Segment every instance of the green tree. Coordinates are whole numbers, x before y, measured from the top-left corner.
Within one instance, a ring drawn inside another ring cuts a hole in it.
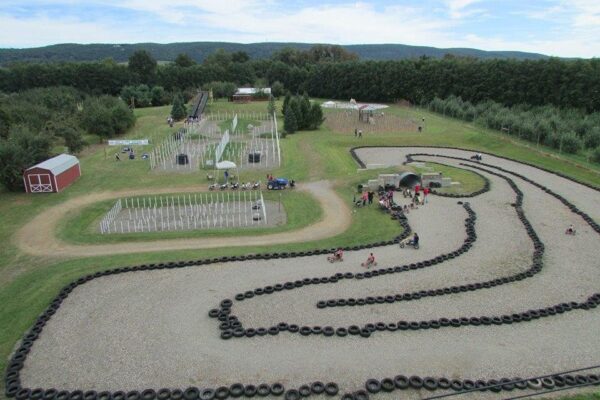
[[[157,69],[157,62],[151,55],[148,51],[144,50],[138,50],[132,54],[129,58],[128,65],[129,70],[138,75],[142,82],[147,83],[151,81],[155,74]]]
[[[9,114],[4,110],[0,108],[0,139],[4,138],[5,139],[8,137],[9,131],[11,124],[11,118]]]
[[[274,81],[271,86],[271,94],[277,98],[285,94],[285,88],[283,84],[279,81]]]
[[[231,57],[232,61],[236,63],[244,63],[250,60],[250,58],[248,54],[246,52],[242,51],[232,52]]]
[[[320,126],[324,121],[323,112],[320,104],[314,102],[311,106],[309,116],[309,122],[308,129],[311,130],[315,130],[319,128]]]
[[[49,158],[52,143],[51,138],[42,133],[34,133],[30,129],[23,125],[16,125],[11,128],[8,139],[0,139],[0,181],[7,189],[12,191],[21,190],[23,186],[22,174],[25,169],[33,165]]]
[[[81,132],[76,129],[72,127],[66,126],[62,132],[62,136],[68,149],[71,154],[75,154],[82,150],[86,144],[84,140]]]
[[[151,98],[151,102],[153,106],[160,106],[165,104],[166,93],[163,87],[161,86],[154,86],[151,90],[150,96]]]
[[[596,147],[591,153],[591,159],[593,162],[600,163],[600,146],[598,147]]]
[[[187,111],[185,106],[183,96],[180,94],[182,93],[178,93],[174,96],[172,109],[171,111],[171,115],[174,120],[180,120],[186,117],[187,115]]]
[[[175,65],[182,68],[187,68],[192,66],[196,64],[196,62],[186,53],[182,53],[178,54],[174,61]]]
[[[303,130],[304,129],[308,129],[310,122],[310,116],[311,104],[307,93],[305,92],[302,97],[299,97],[298,100],[300,107],[301,121],[298,121],[299,129]]]
[[[282,107],[282,113],[285,117],[285,114],[287,110],[288,105],[291,99],[291,94],[288,90],[285,95],[285,96]]]
[[[285,113],[284,120],[284,131],[287,133],[294,133],[298,129],[296,117],[294,112],[292,108],[288,107]]]
[[[276,113],[276,109],[275,100],[273,96],[271,95],[269,98],[269,100],[267,110],[270,116]]]

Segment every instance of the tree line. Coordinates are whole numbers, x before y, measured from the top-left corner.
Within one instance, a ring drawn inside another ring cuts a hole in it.
[[[282,107],[282,112],[284,119],[284,133],[294,133],[299,130],[314,130],[318,129],[324,120],[321,105],[316,102],[311,103],[307,93],[305,93],[301,96],[292,96],[290,92],[288,92],[284,99]],[[269,108],[274,110],[274,105],[270,105]]]
[[[85,133],[93,134],[106,138],[122,133],[134,125],[135,119],[133,113],[121,99],[107,95],[91,96],[71,87],[59,87],[31,89],[18,93],[0,95],[0,181],[8,190],[21,190],[23,185],[22,174],[25,169],[49,158],[55,145],[65,145],[72,154],[80,151],[86,144],[84,137]]]
[[[159,66],[146,51],[138,51],[131,56],[127,66],[110,61],[79,63],[39,64],[19,63],[0,69],[0,91],[15,92],[37,87],[69,85],[90,94],[120,95],[126,86],[146,85],[150,87],[159,86],[171,94],[191,88],[203,87],[212,82],[231,82],[238,86],[251,85],[260,79],[272,86],[276,81],[293,93],[307,92],[314,97],[345,99],[353,98],[363,101],[393,102],[402,99],[418,104],[427,104],[436,97],[443,98],[454,95],[473,103],[491,100],[506,106],[525,104],[536,106],[550,104],[562,108],[577,108],[588,112],[600,111],[600,59],[568,60],[554,58],[539,60],[484,60],[449,56],[442,59],[423,58],[397,61],[356,61],[351,54],[334,55],[326,50],[304,51],[286,49],[275,53],[270,59],[251,60],[244,52],[230,53],[220,50],[210,55],[199,65],[187,55],[179,55],[174,63]]]
[[[438,113],[470,122],[514,136],[538,144],[542,144],[566,153],[574,154],[583,151],[595,162],[600,162],[600,112],[588,113],[573,108],[563,109],[550,105],[541,106],[517,105],[510,107],[489,100],[474,104],[459,97],[451,96],[445,99],[435,98],[427,105],[429,109]]]

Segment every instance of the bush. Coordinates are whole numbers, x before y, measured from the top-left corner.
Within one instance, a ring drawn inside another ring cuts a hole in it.
[[[600,146],[598,147],[596,147],[591,153],[591,158],[592,162],[599,163],[600,163]]]
[[[582,147],[582,143],[580,139],[575,132],[569,132],[562,135],[561,138],[561,145],[560,150],[570,154],[574,154],[578,152]]]
[[[102,137],[108,138],[124,132],[134,124],[135,120],[133,113],[121,99],[107,96],[103,96],[98,98],[88,98],[83,104],[81,116],[81,126],[89,132]]]
[[[186,117],[187,115],[187,110],[186,110],[184,102],[183,97],[181,93],[177,93],[174,97],[173,102],[173,104],[171,112],[171,117],[175,120],[180,120]]]

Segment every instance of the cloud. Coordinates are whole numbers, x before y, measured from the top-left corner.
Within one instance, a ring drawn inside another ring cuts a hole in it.
[[[445,0],[444,2],[448,8],[449,16],[454,19],[459,19],[478,14],[485,11],[481,9],[473,9],[467,10],[470,6],[474,4],[479,2],[481,0]]]
[[[506,30],[495,29],[493,35],[481,21],[484,12],[482,0],[433,0],[415,5],[393,2],[387,4],[343,1],[315,3],[311,0],[293,4],[282,0],[91,0],[82,3],[74,0],[31,0],[27,1],[3,0],[0,6],[0,46],[22,47],[66,42],[87,43],[94,42],[111,43],[195,41],[228,41],[245,43],[270,41],[287,42],[311,42],[349,44],[366,43],[397,43],[443,47],[474,47],[486,50],[514,50],[539,52],[552,55],[590,57],[600,54],[600,3],[595,0],[548,0],[542,8],[528,4],[521,6],[513,5],[513,11],[495,9],[487,2],[485,12],[494,16],[502,24],[505,18],[512,18]],[[530,27],[529,22],[537,20],[537,28]],[[541,29],[540,20],[548,21]]]

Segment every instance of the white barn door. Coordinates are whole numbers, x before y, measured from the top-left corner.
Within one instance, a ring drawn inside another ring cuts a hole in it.
[[[30,174],[28,176],[30,191],[32,193],[53,192],[50,175],[48,174]]]

